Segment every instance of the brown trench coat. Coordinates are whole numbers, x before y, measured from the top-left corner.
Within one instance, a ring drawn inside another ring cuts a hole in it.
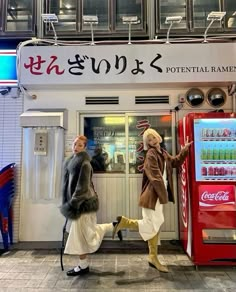
[[[159,151],[154,148],[150,148],[147,153],[144,163],[144,167],[142,185],[142,190],[139,202],[139,206],[146,208],[155,210],[155,206],[158,198],[159,198],[160,204],[165,204],[169,201],[175,202],[174,198],[173,181],[173,168],[179,167],[184,161],[188,153],[189,147],[184,147],[177,156],[172,156],[165,151],[165,155],[163,148]],[[163,178],[164,166],[164,161],[166,161],[167,188],[167,190],[165,186]]]

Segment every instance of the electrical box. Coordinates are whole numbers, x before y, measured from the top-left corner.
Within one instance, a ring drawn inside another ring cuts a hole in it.
[[[45,130],[40,130],[35,132],[34,152],[34,155],[47,155],[47,150],[48,136],[48,132]]]

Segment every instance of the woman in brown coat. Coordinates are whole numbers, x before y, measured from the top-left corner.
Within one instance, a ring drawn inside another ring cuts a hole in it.
[[[148,241],[149,253],[149,260],[148,258],[149,265],[157,269],[162,272],[168,272],[168,268],[160,263],[157,256],[157,244],[160,233],[160,228],[164,221],[163,210],[163,205],[170,201],[174,202],[173,185],[173,180],[172,173],[174,168],[181,166],[188,153],[189,148],[192,142],[187,142],[178,155],[172,156],[165,150],[160,147],[162,140],[161,136],[153,129],[147,129],[143,135],[144,150],[148,150],[146,156],[144,163],[142,190],[139,202],[139,206],[142,207],[142,220],[134,220],[121,216],[117,217],[118,222],[113,231],[113,237],[117,232],[123,228],[128,228],[138,230],[142,238],[146,241]]]

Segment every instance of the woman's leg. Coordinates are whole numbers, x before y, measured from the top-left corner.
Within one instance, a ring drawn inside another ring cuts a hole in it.
[[[83,275],[89,272],[89,266],[87,258],[87,254],[82,254],[84,255],[79,255],[79,264],[75,267],[67,272],[67,276],[76,276]]]
[[[148,261],[150,266],[151,266],[157,269],[162,272],[168,272],[168,270],[167,266],[161,264],[159,260],[158,259],[158,248],[157,244],[160,233],[159,231],[152,239],[148,240],[149,254]]]
[[[115,234],[116,234],[123,228],[133,229],[134,230],[138,230],[138,220],[134,219],[132,219],[122,216],[118,216],[117,219],[117,223],[114,227],[112,237],[114,240]]]

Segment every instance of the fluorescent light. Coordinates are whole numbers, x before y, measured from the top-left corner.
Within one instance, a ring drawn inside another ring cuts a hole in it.
[[[119,125],[123,124],[124,126],[125,122],[125,117],[115,116],[117,117],[113,116],[106,116],[108,117],[104,117],[104,124],[109,125]],[[133,120],[130,116],[129,118],[129,122],[130,124]]]

